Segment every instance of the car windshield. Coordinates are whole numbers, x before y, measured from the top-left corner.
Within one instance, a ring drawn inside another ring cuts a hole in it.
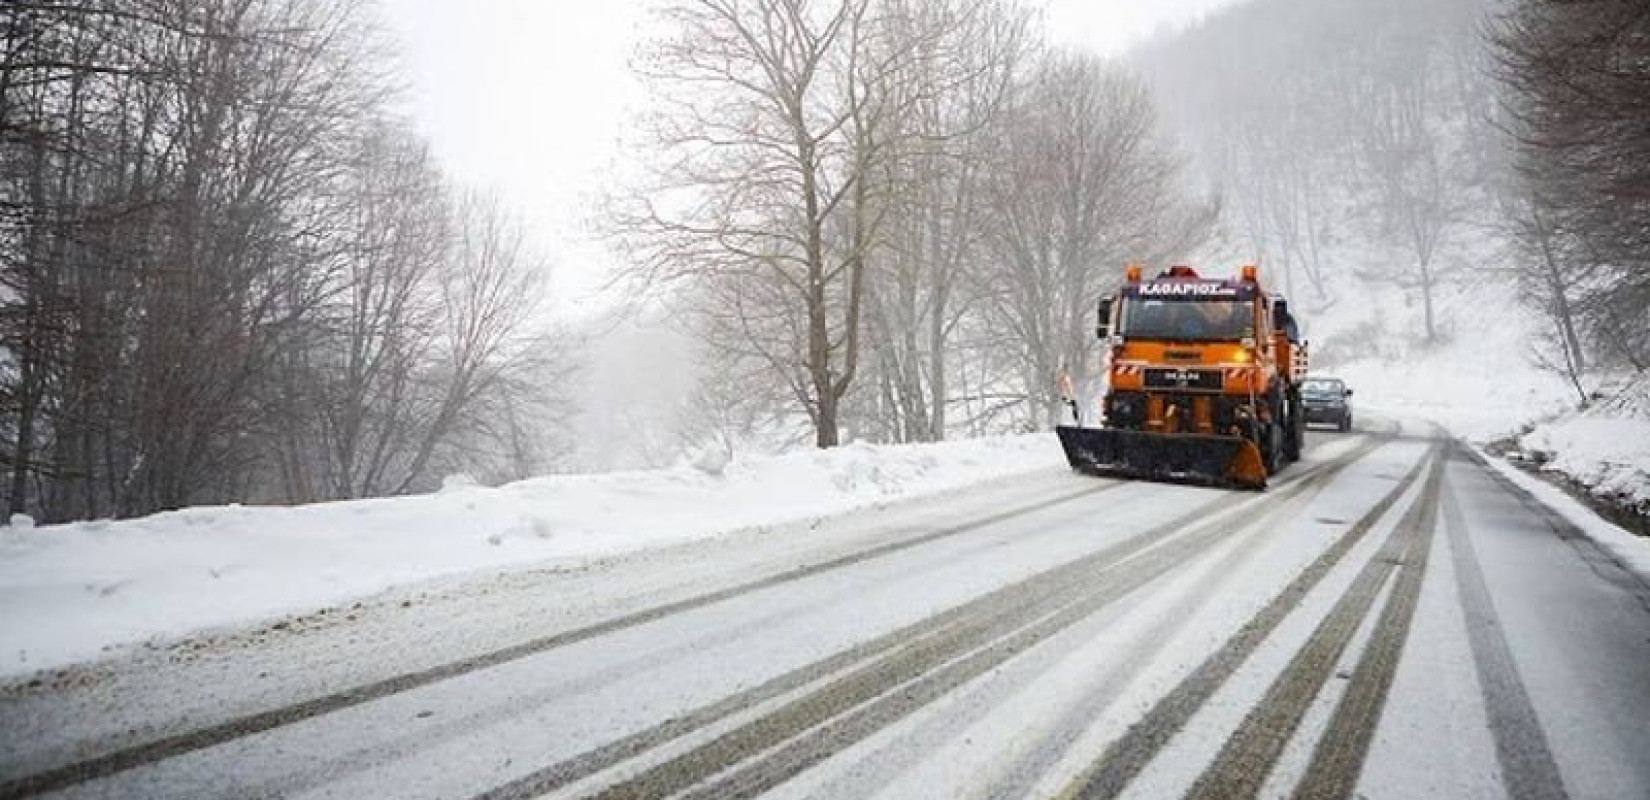
[[[1343,391],[1343,385],[1340,381],[1318,380],[1308,380],[1301,385],[1303,394],[1320,395],[1340,395]]]
[[[1124,303],[1120,332],[1125,337],[1187,341],[1195,340],[1230,341],[1254,336],[1253,304],[1247,301],[1215,300],[1168,300],[1130,299]]]

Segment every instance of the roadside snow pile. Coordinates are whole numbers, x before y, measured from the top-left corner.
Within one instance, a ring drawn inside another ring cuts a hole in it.
[[[1575,416],[1540,425],[1519,440],[1521,448],[1541,465],[1541,469],[1560,473],[1586,486],[1596,495],[1640,505],[1650,504],[1650,420],[1581,416]]]
[[[1611,393],[1608,399],[1585,411],[1541,423],[1519,439],[1519,447],[1529,459],[1540,464],[1542,470],[1559,473],[1587,487],[1594,495],[1644,511],[1650,507],[1650,381],[1641,380]]]
[[[742,462],[704,455],[693,464],[662,470],[539,478],[493,488],[475,486],[456,475],[437,494],[287,507],[200,507],[119,522],[105,521],[34,527],[18,519],[0,534],[0,674],[25,672],[94,657],[109,646],[308,610],[436,576],[551,561],[574,561],[847,511],[886,501],[951,490],[1004,476],[1065,464],[1054,436],[1043,434],[910,446],[855,445]]]

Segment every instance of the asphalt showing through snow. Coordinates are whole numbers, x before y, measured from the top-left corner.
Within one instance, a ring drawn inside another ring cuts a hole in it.
[[[304,697],[257,698],[255,684],[200,687],[256,709],[194,727],[157,700],[124,740],[89,734],[73,751],[6,742],[0,797],[285,797],[630,798],[865,797],[1251,798],[1278,791],[1296,798],[1467,796],[1526,798],[1650,797],[1650,732],[1629,720],[1650,718],[1650,621],[1642,584],[1499,482],[1438,431],[1396,423],[1347,436],[1314,436],[1314,449],[1262,494],[1110,481],[1053,473],[952,499],[951,517],[934,517],[920,502],[885,510],[881,519],[774,534],[772,567],[715,571],[715,551],[672,569],[664,599],[638,608],[625,598],[623,563],[614,568],[612,597],[569,591],[566,603],[630,608],[590,623],[484,647],[458,658]],[[1458,743],[1460,724],[1411,699],[1420,663],[1460,642],[1470,656],[1450,679],[1478,689],[1462,719],[1482,718],[1479,749]],[[1415,779],[1398,755],[1416,736],[1461,753],[1459,769]],[[58,701],[63,719],[103,703],[95,685],[18,702],[0,698],[0,714]],[[1519,589],[1536,573],[1550,581],[1538,604]],[[1559,625],[1551,617],[1586,618],[1594,607],[1608,623]],[[230,664],[248,653],[216,654]],[[786,548],[787,535],[811,549]]]

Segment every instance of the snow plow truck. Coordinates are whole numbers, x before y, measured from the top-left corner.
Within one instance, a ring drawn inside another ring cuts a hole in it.
[[[1265,488],[1268,477],[1299,457],[1304,439],[1304,411],[1299,390],[1308,370],[1306,348],[1284,298],[1264,292],[1254,265],[1244,265],[1236,279],[1205,279],[1189,266],[1173,267],[1145,281],[1138,266],[1126,266],[1124,283],[1115,295],[1099,300],[1097,334],[1103,345],[1105,388],[1097,426],[1085,425],[1065,378],[1061,385],[1074,414],[1074,424],[1057,426],[1059,438],[1073,469],[1092,474],[1258,490]]]

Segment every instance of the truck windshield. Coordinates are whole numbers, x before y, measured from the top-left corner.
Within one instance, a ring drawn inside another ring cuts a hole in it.
[[[1119,330],[1123,337],[1188,341],[1196,340],[1217,341],[1236,340],[1255,336],[1253,302],[1225,300],[1169,300],[1129,299],[1124,304]]]

